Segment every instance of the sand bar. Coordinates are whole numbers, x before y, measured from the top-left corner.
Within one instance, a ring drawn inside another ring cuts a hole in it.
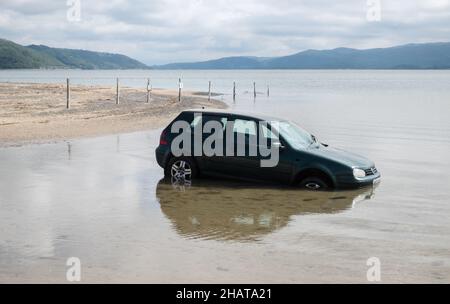
[[[174,90],[152,89],[150,103],[146,103],[147,97],[147,90],[125,87],[120,88],[120,104],[116,105],[116,92],[114,87],[74,85],[71,86],[71,96],[70,109],[66,109],[66,84],[0,83],[0,146],[21,145],[31,143],[42,142],[129,132],[162,127],[177,115],[181,110],[191,108],[226,108],[226,104],[217,100],[209,101],[198,92],[183,91],[182,102],[178,102],[178,92]]]

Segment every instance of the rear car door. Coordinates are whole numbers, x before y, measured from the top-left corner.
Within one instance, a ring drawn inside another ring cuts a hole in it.
[[[232,123],[232,127],[226,128],[229,133],[231,130],[231,134],[227,134],[225,141],[225,153],[227,153],[227,148],[231,151],[233,151],[232,155],[226,155],[221,162],[222,169],[227,175],[234,176],[241,178],[251,179],[255,179],[254,172],[255,168],[259,163],[257,155],[253,155],[256,150],[257,154],[257,125],[255,120],[243,118],[229,118],[228,123]]]
[[[203,172],[213,174],[224,174],[224,167],[222,163],[224,162],[224,150],[225,148],[223,136],[224,136],[224,130],[227,122],[227,118],[225,115],[207,114],[203,114],[201,119],[202,127],[201,125],[202,130],[201,135],[202,155],[195,157],[200,168]],[[209,153],[205,153],[205,142],[209,140],[209,144],[207,146],[218,152],[212,155]],[[204,126],[208,126],[208,122],[210,126],[211,125],[215,125],[220,126],[220,130],[213,129],[208,132]],[[216,132],[222,132],[222,137],[217,138],[217,141],[211,141],[212,135]],[[194,119],[194,122],[192,126],[193,129],[195,128],[199,122],[199,120]],[[195,142],[195,138],[193,141],[194,144],[200,144]],[[218,142],[222,140],[222,144]],[[193,130],[193,134],[195,131]]]

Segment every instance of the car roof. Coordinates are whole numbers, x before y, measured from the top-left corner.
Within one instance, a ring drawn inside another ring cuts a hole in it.
[[[190,110],[185,110],[182,112],[193,113],[197,113],[214,115],[218,115],[237,116],[242,117],[259,120],[270,122],[271,121],[286,121],[288,120],[282,118],[271,116],[259,114],[250,113],[246,112],[229,110],[217,109],[188,109]]]

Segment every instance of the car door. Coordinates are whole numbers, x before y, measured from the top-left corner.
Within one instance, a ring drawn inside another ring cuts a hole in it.
[[[270,124],[266,123],[259,123],[258,128],[259,128],[258,137],[258,149],[257,163],[252,174],[262,179],[269,181],[289,182],[291,178],[293,167],[293,163],[295,156],[295,152],[285,143],[283,139],[276,135],[271,130],[272,128]],[[271,148],[278,149],[267,156],[262,154],[261,152],[266,150],[270,152]],[[273,166],[263,166],[262,160],[266,161],[271,160],[271,165],[274,164]]]
[[[255,179],[254,172],[255,168],[259,163],[257,155],[253,155],[256,150],[257,153],[257,129],[256,121],[244,118],[230,117],[226,123],[233,125],[226,127],[226,131],[232,133],[225,136],[225,155],[221,162],[221,170],[230,176],[248,179]],[[230,151],[232,152],[230,156]]]
[[[291,179],[293,151],[289,147],[284,144],[282,140],[272,134],[270,130],[270,126],[265,123],[261,124],[256,120],[245,118],[237,118],[228,120],[228,123],[233,123],[233,146],[234,155],[225,157],[221,164],[223,166],[222,171],[230,175],[242,178],[256,180],[263,180],[275,182],[287,182]],[[269,150],[272,144],[275,145],[279,144],[283,148],[278,148],[278,155],[265,155],[261,154],[262,149],[261,145],[265,145],[265,150]],[[262,161],[269,159],[273,157],[275,165],[271,167],[262,167]]]
[[[220,115],[204,114],[201,119],[202,123],[201,141],[202,149],[202,156],[196,156],[197,162],[201,170],[206,173],[215,174],[224,174],[224,166],[223,165],[225,152],[224,151],[225,147],[224,140],[224,132],[227,120],[227,117],[224,115]],[[208,132],[205,127],[210,123],[215,123],[215,125],[220,126],[220,130],[213,129]],[[223,134],[216,140],[212,140],[214,133],[217,135],[216,131]],[[204,149],[208,147],[212,148],[213,151],[209,152]],[[194,144],[200,144],[195,142],[194,138]],[[218,152],[213,154],[210,152]],[[220,140],[223,143],[219,143]],[[205,146],[205,142],[208,144]]]

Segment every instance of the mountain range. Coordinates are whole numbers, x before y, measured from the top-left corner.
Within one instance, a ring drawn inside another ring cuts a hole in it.
[[[367,49],[363,50],[348,48],[339,48],[328,50],[308,50],[287,56],[277,57],[228,57],[215,60],[187,63],[176,63],[158,66],[154,66],[155,69],[450,69],[450,43],[445,43],[408,44],[394,47]]]
[[[0,39],[0,69],[49,69],[53,68],[88,69],[150,69],[240,69],[450,69],[450,42],[446,42],[415,44],[410,44],[386,48],[363,49],[339,48],[328,50],[307,50],[289,56],[273,57],[248,57],[242,56],[221,58],[213,60],[196,62],[174,63],[164,65],[150,66],[124,55],[62,48],[54,48],[42,45],[35,45],[23,46],[8,40]]]

